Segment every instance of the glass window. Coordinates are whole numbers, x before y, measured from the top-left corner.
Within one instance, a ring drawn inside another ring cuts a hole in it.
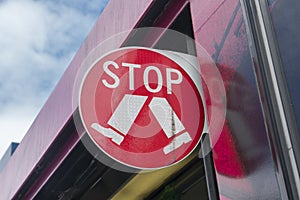
[[[271,15],[279,48],[281,61],[282,61],[283,69],[286,81],[290,99],[289,105],[293,106],[292,107],[293,113],[295,116],[298,130],[300,130],[300,91],[299,89],[300,83],[300,29],[299,25],[300,19],[300,1],[296,0],[269,0]],[[299,131],[295,130],[296,135],[292,135],[292,139],[294,143],[294,149],[299,148],[300,138]],[[296,154],[300,152],[295,151]],[[299,157],[299,155],[295,155]]]
[[[203,162],[197,158],[195,158],[186,166],[182,169],[174,176],[168,181],[157,189],[144,200],[187,200],[194,199],[198,198],[202,200],[207,200],[209,199],[206,186],[205,174],[204,169]]]
[[[194,34],[196,42],[202,46],[214,60],[222,76],[226,91],[227,107],[226,119],[224,127],[218,140],[213,148],[214,160],[216,170],[220,196],[225,199],[280,199],[279,189],[275,173],[274,163],[270,149],[267,132],[264,124],[264,120],[256,83],[253,63],[248,44],[246,28],[243,18],[242,8],[238,0],[226,1],[218,0],[214,1],[200,0],[191,2],[192,16],[195,33]]]

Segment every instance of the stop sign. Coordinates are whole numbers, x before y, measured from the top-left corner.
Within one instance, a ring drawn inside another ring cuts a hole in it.
[[[191,77],[201,75],[192,73],[190,64],[169,52],[139,47],[117,49],[101,57],[94,62],[86,73],[81,85],[79,100],[79,111],[84,127],[94,143],[111,158],[127,166],[142,169],[156,169],[175,164],[187,157],[194,149],[199,142],[204,127],[205,119],[204,107],[201,95],[201,83]]]

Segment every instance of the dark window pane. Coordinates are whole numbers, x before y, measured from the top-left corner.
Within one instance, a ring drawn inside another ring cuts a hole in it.
[[[275,30],[276,37],[278,44],[285,77],[291,102],[289,102],[293,109],[296,120],[298,130],[300,130],[300,77],[300,28],[299,24],[300,20],[300,0],[269,0],[269,2],[272,20]],[[294,148],[295,150],[295,145],[299,145],[300,141],[299,140],[300,135],[296,134],[291,136],[293,137]]]

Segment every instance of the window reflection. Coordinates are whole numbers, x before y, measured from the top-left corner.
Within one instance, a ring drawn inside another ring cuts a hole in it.
[[[226,198],[233,199],[279,199],[280,196],[276,178],[274,164],[272,158],[263,117],[256,84],[252,59],[249,50],[245,25],[242,14],[242,10],[238,0],[232,1],[217,1],[215,7],[210,4],[200,0],[201,4],[192,6],[195,13],[206,13],[210,10],[210,14],[204,18],[203,23],[197,23],[195,29],[195,38],[208,52],[212,56],[220,71],[226,88],[227,104],[227,109],[226,122],[220,137],[213,150],[214,154],[215,168],[216,168],[220,194]],[[196,21],[199,19],[192,19]]]
[[[298,130],[300,130],[300,89],[299,91],[300,80],[300,28],[299,24],[300,20],[300,1],[296,0],[278,0],[276,1],[269,1],[271,8],[271,14],[280,52],[282,62],[289,92],[291,99],[291,105],[293,108],[296,116],[296,120],[298,125]]]

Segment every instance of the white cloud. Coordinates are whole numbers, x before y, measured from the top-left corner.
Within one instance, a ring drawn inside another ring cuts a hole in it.
[[[31,107],[27,105],[26,107],[22,107],[17,110],[18,108],[12,109],[12,112],[7,112],[4,114],[0,114],[1,139],[0,144],[1,142],[0,148],[1,156],[6,150],[11,142],[20,141],[22,137],[23,138],[24,134],[24,131],[28,130],[33,121],[35,116],[39,109],[37,108]]]
[[[9,0],[0,2],[0,158],[11,141],[15,141],[19,142],[26,132],[40,109],[69,63],[71,59],[90,30],[100,12],[105,4],[103,0],[94,0],[90,1],[76,0],[62,0],[58,1],[48,0],[39,1],[29,0]]]

